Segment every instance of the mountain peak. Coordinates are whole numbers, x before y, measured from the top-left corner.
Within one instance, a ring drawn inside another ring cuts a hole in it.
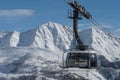
[[[0,47],[16,47],[16,45],[17,45],[19,41],[19,37],[20,33],[15,31],[11,32],[4,32],[0,33]]]
[[[51,24],[55,24],[55,22],[50,21],[46,22],[50,25]]]
[[[62,27],[63,29],[64,25],[57,23],[49,21],[45,23],[44,24],[39,26],[39,28],[43,27],[52,28],[53,29],[54,28],[58,28]]]
[[[100,55],[104,55],[109,61],[113,61],[116,59],[114,58],[119,58],[120,60],[120,52],[119,54],[120,48],[120,38],[119,38],[111,33],[96,27],[92,27],[92,28],[84,30],[80,32],[80,36],[84,44],[88,45],[97,51]]]
[[[58,49],[64,50],[69,48],[71,43],[72,37],[71,33],[72,35],[73,33],[71,28],[57,23],[51,22],[50,21],[46,23],[33,30],[31,30],[27,32],[21,33],[19,45],[18,43],[18,46],[34,47],[45,48],[53,50]],[[30,37],[27,37],[28,36]]]

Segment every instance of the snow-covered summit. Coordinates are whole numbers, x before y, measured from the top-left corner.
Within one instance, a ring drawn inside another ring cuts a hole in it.
[[[13,32],[0,32],[0,47],[16,47],[17,43],[18,45],[19,39],[19,35],[20,33],[15,31]]]
[[[91,27],[93,28],[87,29],[85,30],[80,32],[80,36],[83,42],[88,45],[95,49],[96,51],[97,49],[97,52],[101,55],[105,56],[109,61],[114,61],[116,59],[120,59],[120,52],[119,54],[120,50],[120,38],[119,38],[111,33],[107,32],[104,31],[96,27]]]
[[[66,26],[59,24],[51,22],[48,22],[44,24],[35,29],[25,32],[21,33],[20,36],[20,40],[18,46],[34,47],[45,48],[55,50],[53,49],[58,49],[62,50],[64,49],[68,49],[71,43],[72,37],[72,33],[73,35],[72,29]]]

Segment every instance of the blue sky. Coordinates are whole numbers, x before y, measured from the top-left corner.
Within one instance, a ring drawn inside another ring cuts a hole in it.
[[[67,5],[64,1],[65,0],[0,0],[0,30],[5,31],[21,31],[19,32],[27,31],[27,30],[35,28],[44,23],[50,21],[62,24],[69,26],[72,26],[72,20],[68,19],[67,16],[67,10],[70,9],[71,9],[71,7]],[[106,27],[107,28],[112,32],[114,32],[119,33],[120,31],[120,11],[119,6],[120,8],[120,0],[79,0],[77,1],[86,8],[92,15],[95,20]],[[82,27],[83,28],[90,27],[88,26],[93,26],[92,24],[85,19],[81,20],[83,21],[79,21],[79,23]]]

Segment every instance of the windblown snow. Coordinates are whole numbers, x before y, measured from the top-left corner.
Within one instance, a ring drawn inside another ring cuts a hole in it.
[[[103,74],[103,69],[100,71],[94,70],[90,70],[88,75],[87,70],[82,70],[78,72],[69,71],[65,71],[65,72],[59,67],[61,62],[62,53],[71,47],[71,43],[73,39],[73,32],[71,27],[67,27],[67,26],[52,22],[48,22],[44,24],[35,29],[20,33],[20,32],[13,31],[15,32],[0,32],[0,80],[109,80]],[[98,28],[92,27],[92,28],[81,31],[80,32],[80,36],[83,42],[91,47],[97,51],[98,55],[103,55],[108,61],[113,62],[116,60],[120,60],[120,38],[117,37]],[[86,75],[80,75],[82,74],[80,73],[84,74]],[[109,79],[113,80],[113,78]],[[118,73],[113,72],[116,74]],[[118,75],[117,78],[119,77]]]

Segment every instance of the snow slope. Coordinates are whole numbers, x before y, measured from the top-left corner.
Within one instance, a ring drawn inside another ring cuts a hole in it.
[[[93,80],[106,80],[95,70],[90,70],[88,74],[88,76],[86,76],[88,71],[86,70],[80,70],[76,72],[74,72],[63,70],[59,67],[59,62],[61,58],[60,55],[59,57],[60,52],[53,52],[45,49],[37,48],[25,48],[20,47],[18,48],[12,47],[14,48],[1,48],[0,51],[0,80],[88,80],[86,79]]]
[[[59,56],[54,52],[53,52],[46,50],[38,48],[17,48],[13,47],[15,48],[1,48],[0,51],[0,74],[1,72],[0,76],[0,80],[2,80],[2,78],[7,78],[12,80],[12,78],[17,78],[14,80],[19,80],[19,77],[20,78],[24,76],[26,76],[26,78],[22,79],[20,79],[20,80],[24,80],[28,79],[29,80],[29,77],[34,78],[36,76],[40,76],[40,73],[41,75],[43,70],[49,71],[56,70],[58,67],[59,69],[58,63],[57,63],[59,59]],[[33,80],[32,78],[31,80]]]
[[[72,29],[66,26],[51,22],[48,22],[42,25],[36,29],[32,30],[22,33],[21,32],[20,38],[20,42],[19,40],[18,46],[34,47],[44,48],[47,49],[45,48],[52,50],[60,49],[61,50],[65,50],[69,48],[71,43],[72,37]]]
[[[0,32],[0,47],[16,47],[17,43],[18,45],[19,39],[19,35],[20,33],[15,31],[13,32]]]
[[[80,32],[80,34],[81,38],[84,43],[90,46],[94,49],[98,51],[97,52],[101,55],[105,56],[107,60],[111,61],[115,61],[116,59],[120,60],[120,38],[119,38],[116,36],[110,33],[104,31],[98,28],[94,27],[91,28]]]
[[[0,32],[0,80],[6,79],[5,80],[11,79],[13,78],[15,80],[29,80],[27,79],[34,80],[65,80],[63,79],[70,80],[78,80],[83,79],[81,80],[86,80],[87,78],[86,76],[82,76],[81,73],[77,73],[77,71],[74,75],[74,72],[68,72],[70,71],[63,72],[59,66],[60,60],[61,62],[61,57],[63,52],[71,47],[71,42],[73,39],[73,33],[72,28],[56,23],[52,22],[48,22],[35,29],[27,31],[22,33],[16,32]],[[113,62],[117,59],[118,61],[120,58],[120,39],[117,37],[111,34],[107,33],[103,31],[98,28],[92,28],[81,31],[80,32],[80,36],[83,42],[93,48],[97,51],[99,55],[101,55],[105,56],[106,59]],[[94,71],[94,70],[90,72],[89,77],[90,80],[105,80],[105,79],[98,71]],[[81,72],[84,73],[86,73],[86,71]]]

